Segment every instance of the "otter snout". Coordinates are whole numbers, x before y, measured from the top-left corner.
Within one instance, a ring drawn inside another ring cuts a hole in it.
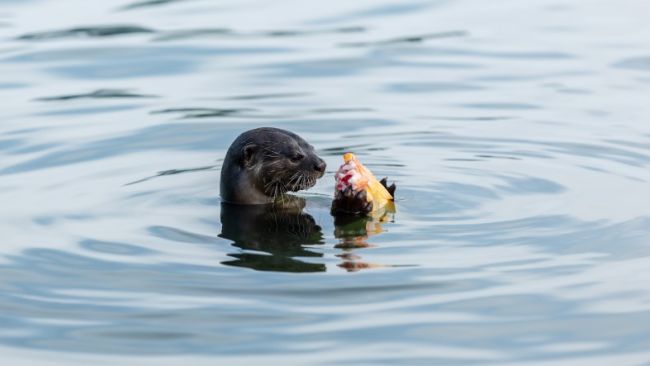
[[[321,159],[317,157],[316,158],[313,165],[313,169],[317,172],[319,173],[319,177],[322,177],[324,174],[327,166],[325,162]]]

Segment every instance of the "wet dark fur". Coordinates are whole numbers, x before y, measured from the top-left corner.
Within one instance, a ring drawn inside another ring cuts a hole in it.
[[[315,185],[317,179],[323,176],[326,166],[325,162],[315,154],[314,148],[299,136],[289,131],[275,128],[259,128],[244,132],[233,142],[227,152],[221,171],[221,197],[224,202],[240,204],[265,204],[272,203],[283,196],[286,192],[306,189]]]

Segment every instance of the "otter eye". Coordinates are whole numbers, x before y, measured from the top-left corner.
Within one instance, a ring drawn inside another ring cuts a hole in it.
[[[304,155],[299,153],[290,158],[291,161],[295,163],[301,161],[305,157]]]

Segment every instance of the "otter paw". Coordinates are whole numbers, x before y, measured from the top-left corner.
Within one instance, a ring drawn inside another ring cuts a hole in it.
[[[372,212],[373,203],[368,201],[367,196],[367,192],[363,190],[354,191],[351,186],[342,190],[337,191],[334,199],[332,203],[331,211],[332,215],[339,215],[337,214],[358,216],[359,215],[366,215]]]

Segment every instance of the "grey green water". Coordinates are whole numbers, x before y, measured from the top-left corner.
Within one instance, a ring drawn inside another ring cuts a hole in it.
[[[81,1],[0,0],[0,351],[2,365],[282,365],[381,364],[508,365],[644,365],[650,361],[650,3],[642,0],[551,0],[265,1],[253,0]],[[243,131],[260,125],[290,129],[310,141],[328,163],[328,175],[303,195],[308,205],[301,215],[276,218],[222,210],[218,186],[220,162],[230,142]],[[388,176],[397,183],[397,214],[366,238],[360,224],[358,245],[342,245],[341,232],[353,230],[334,223],[327,210],[342,152],[352,150],[379,176]]]

